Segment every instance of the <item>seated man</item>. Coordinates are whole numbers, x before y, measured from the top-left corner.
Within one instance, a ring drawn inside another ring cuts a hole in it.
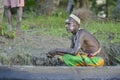
[[[66,21],[66,25],[65,26],[67,31],[72,33],[71,44],[71,45],[69,49],[63,49],[57,48],[47,53],[47,57],[51,57],[52,58],[56,55],[61,55],[60,60],[62,60],[66,65],[71,66],[102,66],[104,65],[104,61],[103,58],[102,58],[98,56],[101,52],[101,47],[97,39],[92,35],[84,29],[80,29],[79,27],[80,23],[80,18],[73,14],[72,13]]]

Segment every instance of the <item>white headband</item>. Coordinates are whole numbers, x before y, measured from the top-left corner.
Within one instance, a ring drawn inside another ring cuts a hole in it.
[[[74,18],[73,19],[77,22],[78,22],[79,25],[80,23],[80,17],[79,19],[76,15],[72,14],[68,17]]]

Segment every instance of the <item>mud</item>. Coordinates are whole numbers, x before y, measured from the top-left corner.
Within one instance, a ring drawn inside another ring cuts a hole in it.
[[[55,48],[68,48],[70,43],[70,40],[66,38],[55,37],[53,36],[49,36],[41,34],[37,35],[30,33],[28,33],[24,34],[26,33],[23,34],[18,36],[14,39],[9,39],[1,36],[0,43],[0,62],[1,64],[20,65],[31,65],[42,66],[40,65],[50,66],[48,65],[53,66],[53,65],[55,66],[59,65],[58,62],[61,64],[59,61],[58,56],[54,59],[51,59],[53,60],[47,58],[46,55],[47,52]]]

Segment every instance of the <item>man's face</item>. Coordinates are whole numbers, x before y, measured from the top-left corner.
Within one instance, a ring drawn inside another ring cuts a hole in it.
[[[70,18],[65,21],[65,25],[67,32],[74,32],[72,31],[76,30],[76,22],[72,19]]]

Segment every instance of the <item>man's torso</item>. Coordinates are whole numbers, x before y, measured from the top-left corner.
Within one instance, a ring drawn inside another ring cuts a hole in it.
[[[78,31],[76,35],[72,37],[73,39],[73,43],[75,47],[75,44],[77,40],[77,39],[84,38],[83,41],[83,43],[81,45],[81,50],[87,53],[91,53],[96,52],[99,48],[99,43],[96,39],[95,37],[94,37],[89,33],[85,30],[84,29],[80,29],[79,32]],[[83,34],[83,37],[78,37],[81,36],[82,36]],[[81,31],[83,32],[80,32]]]

